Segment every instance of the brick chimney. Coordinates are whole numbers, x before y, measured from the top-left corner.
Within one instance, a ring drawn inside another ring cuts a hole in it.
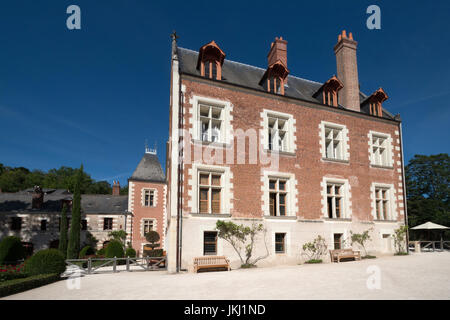
[[[268,59],[268,66],[270,66],[279,60],[283,63],[286,68],[287,68],[287,41],[285,40],[281,37],[280,38],[276,37],[274,42],[272,42],[270,52],[269,50]]]
[[[120,186],[119,181],[113,181],[112,194],[114,196],[119,196],[120,194]]]
[[[353,38],[352,32],[347,36],[345,29],[338,37],[338,41],[334,48],[335,56],[336,54],[337,70],[337,78],[343,83],[343,87],[339,94],[338,100],[339,104],[350,110],[360,111],[359,84],[357,66],[357,57],[356,55],[357,43]]]
[[[43,207],[44,197],[44,193],[42,189],[38,186],[35,186],[32,195],[32,208],[35,209],[40,209]]]

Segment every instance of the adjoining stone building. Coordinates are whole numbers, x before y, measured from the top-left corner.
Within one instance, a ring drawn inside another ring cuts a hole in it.
[[[260,265],[288,263],[298,263],[301,259],[301,246],[319,235],[323,236],[331,249],[349,246],[350,233],[372,229],[369,251],[378,254],[389,254],[393,251],[392,237],[394,230],[406,222],[406,211],[401,129],[401,117],[393,115],[381,105],[389,97],[381,88],[368,95],[360,92],[356,56],[357,44],[352,35],[342,31],[334,48],[338,73],[321,83],[290,75],[287,56],[287,41],[277,37],[269,49],[267,68],[261,68],[225,59],[225,53],[215,41],[209,42],[196,51],[178,47],[175,34],[172,43],[171,64],[170,123],[167,156],[167,228],[168,270],[173,272],[183,269],[192,269],[193,257],[211,254],[224,255],[231,259],[233,268],[239,265],[239,259],[230,245],[217,238],[215,227],[217,220],[233,221],[240,224],[263,223],[267,230],[266,239],[270,257],[260,261]],[[264,254],[265,248],[260,244],[256,249],[256,255]],[[255,152],[257,161],[250,159]]]

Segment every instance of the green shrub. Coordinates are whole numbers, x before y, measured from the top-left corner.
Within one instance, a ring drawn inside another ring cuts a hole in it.
[[[311,264],[315,264],[324,262],[321,260],[323,259],[311,259],[307,261],[304,263]]]
[[[366,255],[361,257],[363,259],[375,259],[376,257],[377,256],[370,255]]]
[[[102,249],[97,250],[96,255],[99,256],[105,256],[106,250],[105,248],[100,248]]]
[[[132,258],[136,257],[136,251],[132,248],[127,248],[125,252],[125,257],[129,257]]]
[[[25,266],[25,272],[31,275],[48,274],[55,274],[59,275],[65,271],[66,267],[65,260],[63,254],[59,250],[55,249],[46,249],[36,252],[31,258],[26,261]]]
[[[124,256],[124,252],[122,243],[118,242],[120,241],[112,240],[107,246],[106,248],[105,255],[106,258],[112,258],[116,257],[119,258],[123,258]]]
[[[61,279],[58,274],[45,274],[43,275],[38,275],[20,279],[16,279],[0,283],[0,298],[25,291],[45,285],[55,282]]]
[[[148,250],[144,251],[144,256],[151,257],[162,257],[163,255],[163,249],[155,249],[151,250]]]
[[[14,265],[10,265],[0,266],[0,283],[4,282],[4,281],[27,277],[26,276],[28,275],[24,272],[24,263],[21,263],[23,264],[12,266]]]
[[[22,259],[27,255],[19,237],[10,236],[4,238],[0,243],[0,265],[10,263],[8,264],[13,264]]]
[[[256,268],[258,267],[254,264],[252,264],[246,263],[248,264],[243,264],[242,263],[241,268],[245,269],[250,268]]]
[[[93,250],[92,247],[88,246],[85,246],[80,252],[79,257],[80,259],[84,259],[87,255],[91,255],[95,254],[94,248]]]

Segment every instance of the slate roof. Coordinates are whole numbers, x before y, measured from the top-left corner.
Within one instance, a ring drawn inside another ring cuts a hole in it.
[[[222,82],[228,83],[265,92],[268,92],[259,83],[264,74],[266,69],[261,68],[233,61],[225,59],[222,68]],[[321,83],[289,75],[285,92],[285,96],[321,104],[321,101],[313,96],[324,83]],[[197,67],[198,52],[189,49],[178,47],[177,52],[180,63],[180,72],[186,74],[197,76],[201,76],[200,72]],[[389,119],[394,119],[393,115],[383,108],[383,117]],[[360,95],[361,104],[368,96],[361,92]],[[369,114],[369,108],[361,108],[361,112]],[[345,109],[342,105],[338,107]]]
[[[165,183],[166,179],[157,155],[152,153],[145,153],[129,180],[141,181],[150,182]]]
[[[62,200],[72,200],[72,194],[66,190],[60,189],[43,189],[43,191],[55,190],[52,192],[44,194],[44,202],[41,209],[32,209],[32,193],[26,190],[15,193],[0,193],[0,212],[12,212],[35,213],[60,212],[61,210]],[[92,214],[102,213],[107,214],[111,214],[124,213],[128,207],[128,196],[96,195],[81,195],[81,205],[83,213]]]

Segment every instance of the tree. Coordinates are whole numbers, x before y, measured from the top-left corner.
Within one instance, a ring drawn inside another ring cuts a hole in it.
[[[405,169],[405,177],[407,193],[408,219],[408,225],[412,227],[429,221],[450,227],[450,205],[449,201],[450,187],[450,158],[448,154],[426,155],[415,155],[409,162]],[[417,239],[424,235],[422,230],[412,230],[412,238]],[[446,231],[444,234],[446,238],[450,238],[450,232]]]
[[[115,240],[122,243],[124,248],[125,248],[125,242],[127,235],[127,233],[123,230],[116,230],[118,231],[113,231],[108,234],[109,237],[113,239],[111,240]]]
[[[82,164],[76,177],[74,188],[74,192],[72,204],[72,219],[69,239],[67,253],[67,259],[77,259],[79,254],[80,246],[80,240],[81,218],[81,191],[80,189],[83,177],[83,166]]]
[[[322,262],[321,258],[326,254],[327,250],[327,245],[325,239],[319,235],[318,237],[311,242],[306,243],[302,246],[303,250],[303,254],[307,256],[308,258],[307,262]]]
[[[152,250],[158,247],[159,245],[159,243],[157,243],[160,239],[158,232],[152,230],[145,234],[145,237],[148,242],[150,242],[150,245],[149,245],[152,249]]]
[[[59,247],[58,248],[66,259],[67,256],[68,237],[67,230],[68,232],[67,219],[67,208],[66,204],[64,204],[62,209],[60,227]]]
[[[230,221],[229,222],[218,220],[216,223],[216,228],[218,231],[218,236],[228,242],[234,248],[240,259],[241,263],[241,267],[250,267],[255,266],[258,261],[265,258],[270,254],[265,240],[266,230],[262,224],[253,223],[251,227],[236,224]],[[259,233],[264,233],[264,243],[266,251],[266,254],[258,257],[252,260],[253,251],[256,240]],[[244,246],[244,254],[242,254],[242,249]],[[244,261],[243,255],[245,255],[245,259]]]
[[[370,232],[374,229],[372,228],[369,229],[360,234],[351,232],[350,230],[351,237],[351,241],[352,245],[355,243],[359,244],[362,248],[363,248],[365,257],[369,257],[368,256],[366,248],[366,242],[372,239],[369,233]]]
[[[394,235],[393,235],[396,252],[397,255],[407,254],[406,241],[406,236],[408,228],[407,226],[402,226],[394,230]]]

